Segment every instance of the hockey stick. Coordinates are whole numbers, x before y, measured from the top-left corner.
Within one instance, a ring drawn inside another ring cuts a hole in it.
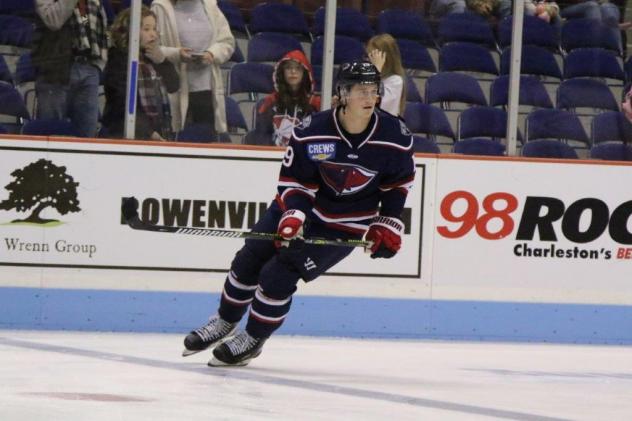
[[[203,236],[231,238],[241,238],[258,240],[277,241],[287,241],[277,234],[260,232],[249,232],[234,230],[203,228],[173,227],[169,226],[148,224],[140,220],[138,213],[138,201],[133,197],[123,199],[122,209],[123,217],[130,228],[137,230]],[[368,241],[349,239],[330,239],[315,237],[303,238],[302,241],[308,244],[337,246],[348,247],[370,247],[372,243]]]

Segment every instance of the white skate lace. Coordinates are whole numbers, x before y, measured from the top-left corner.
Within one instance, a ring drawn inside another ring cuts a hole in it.
[[[253,347],[257,345],[258,341],[254,338],[244,331],[245,332],[241,332],[231,340],[229,340],[226,344],[230,350],[233,355],[238,355],[247,351]]]
[[[219,336],[225,335],[230,329],[232,327],[231,324],[225,321],[218,317],[210,319],[208,323],[204,326],[200,328],[195,331],[200,337],[203,341],[207,342]]]

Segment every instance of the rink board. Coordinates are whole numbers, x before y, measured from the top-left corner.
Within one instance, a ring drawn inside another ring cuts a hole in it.
[[[623,221],[629,197],[625,187],[631,184],[630,166],[501,159],[475,159],[430,155],[416,157],[417,179],[406,205],[404,249],[392,260],[371,260],[359,250],[316,282],[300,286],[282,333],[311,335],[613,343],[632,343],[632,261],[627,255],[626,232],[632,231],[631,220]],[[16,181],[15,172],[43,159],[52,163],[75,183],[80,210],[63,214],[49,207],[39,216],[60,221],[41,225],[10,222],[29,215],[14,209],[0,209],[0,327],[21,328],[181,332],[199,324],[215,309],[228,265],[242,241],[133,231],[122,223],[119,209],[122,198],[133,195],[140,199],[142,218],[161,224],[248,230],[272,199],[282,151],[276,149],[224,148],[129,142],[83,142],[46,138],[26,140],[0,139],[0,187]],[[560,211],[559,217],[530,226],[524,219],[528,202],[532,216]],[[502,210],[509,200],[516,208],[486,222],[489,204]],[[609,217],[616,209],[618,224],[601,232],[604,207]],[[0,192],[0,202],[10,197],[7,187]],[[535,202],[541,206],[539,214],[532,211]],[[546,256],[525,256],[529,254],[550,253]]]

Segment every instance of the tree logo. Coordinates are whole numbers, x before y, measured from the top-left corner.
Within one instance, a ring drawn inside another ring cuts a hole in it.
[[[14,170],[11,175],[15,179],[4,188],[10,192],[8,198],[0,202],[0,209],[9,210],[14,209],[19,212],[26,212],[31,211],[30,215],[24,219],[16,219],[10,223],[25,223],[45,225],[57,225],[60,221],[53,219],[42,219],[39,214],[46,208],[51,207],[62,215],[80,210],[76,187],[80,184],[74,181],[73,177],[66,173],[66,166],[57,166],[48,160],[41,159],[21,169]]]

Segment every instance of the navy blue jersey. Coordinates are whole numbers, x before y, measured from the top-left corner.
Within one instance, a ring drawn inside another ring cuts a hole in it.
[[[374,216],[379,215],[400,218],[408,191],[413,184],[415,172],[411,134],[400,119],[376,109],[371,119],[369,126],[362,136],[346,134],[339,122],[335,110],[328,110],[308,116],[294,130],[285,154],[279,177],[277,201],[282,209],[299,209],[314,220],[336,229],[359,234],[364,233]]]

